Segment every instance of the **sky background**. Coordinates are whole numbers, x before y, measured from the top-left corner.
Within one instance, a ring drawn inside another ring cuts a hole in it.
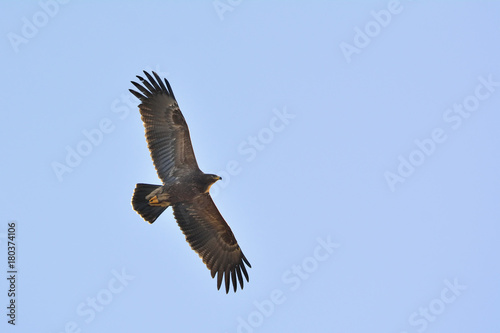
[[[203,1],[122,1],[95,2],[38,0],[0,2],[1,66],[0,99],[2,103],[1,140],[0,279],[0,332],[373,332],[396,333],[433,332],[499,332],[500,286],[499,134],[500,122],[500,2],[489,1],[434,2],[426,1]],[[132,80],[144,70],[154,70],[169,80],[188,125],[200,169],[223,176],[210,192],[251,264],[249,283],[235,293],[218,291],[209,271],[186,242],[169,209],[151,226],[130,207],[136,182],[159,184],[147,147],[135,97],[128,92]],[[16,327],[7,323],[7,228],[10,221],[16,222]]]

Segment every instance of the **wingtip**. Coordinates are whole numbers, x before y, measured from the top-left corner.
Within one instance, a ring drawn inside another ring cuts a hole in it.
[[[238,279],[241,289],[243,289],[244,285],[244,281],[242,275],[240,267],[238,266],[236,270],[237,276],[238,274]]]
[[[232,283],[233,285],[233,289],[235,293],[237,289],[237,287],[236,274],[235,269],[238,269],[238,267],[233,267],[230,274],[231,276]]]
[[[242,271],[247,281],[248,283],[249,281],[249,279],[248,272],[247,272],[245,267],[243,263],[242,265],[240,265]]]
[[[158,93],[162,94],[166,94],[171,97],[175,100],[175,96],[171,87],[167,79],[165,77],[163,82],[158,74],[154,71],[151,71],[152,75],[145,70],[143,72],[145,77],[138,75],[136,77],[142,83],[140,84],[133,82],[135,81],[131,81],[146,97],[150,97],[150,95],[158,94]],[[147,92],[143,91],[146,90]]]
[[[217,290],[221,290],[220,289],[222,282],[222,273],[223,272],[219,271],[217,273]]]
[[[142,100],[146,98],[146,97],[139,93],[140,92],[134,91],[136,90],[129,89],[129,93],[130,92],[137,98],[142,101]],[[134,83],[133,80],[132,83]]]
[[[228,269],[226,269],[224,276],[225,274],[225,282],[226,294],[228,293],[230,286],[230,270]]]
[[[253,267],[251,265],[243,253],[242,254],[242,258],[243,260],[249,267],[249,268]]]

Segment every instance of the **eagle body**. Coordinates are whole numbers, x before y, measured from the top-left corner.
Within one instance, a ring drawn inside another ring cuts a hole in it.
[[[183,177],[167,183],[150,193],[146,198],[149,202],[150,206],[156,206],[167,207],[176,203],[192,201],[196,196],[202,193],[207,193],[209,189],[220,177],[212,174],[205,174],[200,171],[195,173],[187,175]]]
[[[163,185],[137,183],[132,199],[132,206],[147,222],[153,223],[168,207],[172,208],[176,220],[191,247],[201,258],[211,272],[212,277],[217,276],[217,286],[219,290],[224,278],[227,294],[232,281],[233,291],[237,290],[237,280],[243,289],[243,276],[249,281],[245,265],[252,267],[241,250],[230,228],[218,210],[209,193],[210,187],[222,177],[212,174],[205,174],[199,169],[194,154],[187,124],[181,112],[169,83],[165,78],[164,82],[153,72],[154,77],[144,71],[147,80],[137,75],[142,84],[132,82],[139,91],[129,90],[132,94],[141,100],[139,107],[145,129],[146,139],[155,167]]]

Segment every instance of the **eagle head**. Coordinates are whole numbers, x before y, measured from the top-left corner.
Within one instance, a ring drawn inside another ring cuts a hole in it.
[[[203,192],[206,193],[208,193],[211,186],[217,181],[222,179],[223,178],[219,176],[214,174],[204,174],[203,181],[204,187],[205,187]]]

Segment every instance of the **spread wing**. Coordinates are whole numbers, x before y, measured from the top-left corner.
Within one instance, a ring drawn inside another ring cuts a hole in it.
[[[198,254],[211,272],[212,279],[217,273],[217,287],[219,290],[224,276],[225,280],[226,293],[228,293],[231,280],[235,293],[237,288],[237,278],[242,289],[244,282],[242,275],[249,281],[245,265],[251,266],[241,250],[230,228],[221,215],[208,193],[204,193],[195,197],[194,201],[187,203],[178,203],[173,206],[174,215],[180,227],[192,249]]]
[[[141,77],[137,76],[141,81],[142,85],[135,82],[131,82],[140,92],[128,90],[142,101],[139,107],[145,130],[146,139],[151,156],[159,177],[164,183],[170,178],[177,175],[181,170],[190,169],[198,169],[191,141],[187,124],[179,108],[169,82],[165,79],[165,85],[157,74],[153,72],[154,78],[148,73],[144,71],[148,81]]]

